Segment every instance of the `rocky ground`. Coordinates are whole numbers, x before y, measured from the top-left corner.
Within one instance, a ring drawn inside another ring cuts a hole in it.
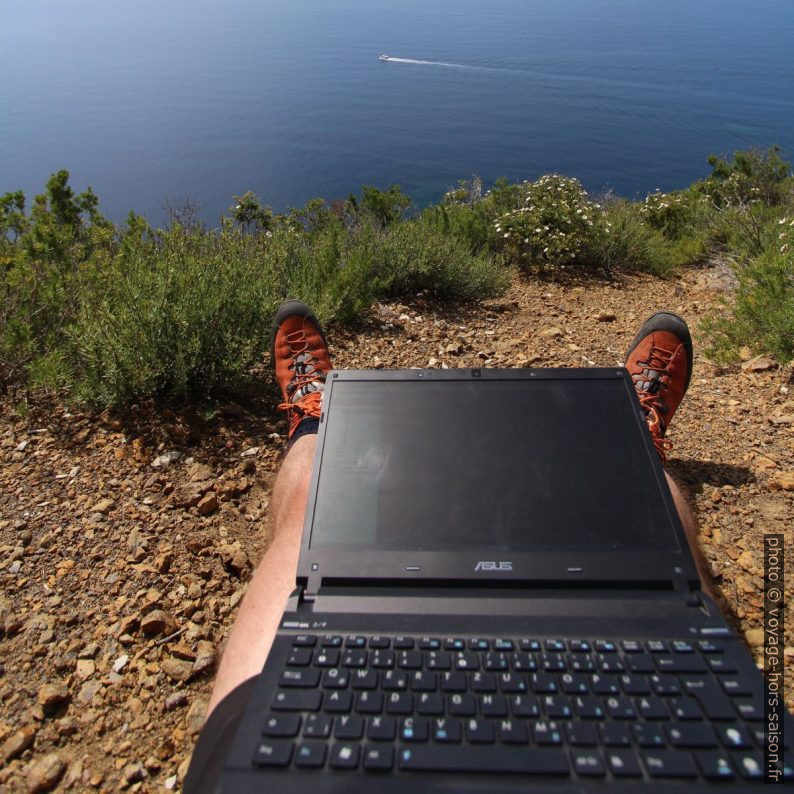
[[[161,412],[146,406],[121,414],[83,414],[52,399],[20,404],[18,397],[0,400],[0,787],[6,791],[85,790],[178,791],[205,711],[213,670],[254,565],[267,546],[270,487],[284,449],[284,423],[275,412],[276,389],[263,368],[261,394],[243,403]],[[717,269],[703,269],[669,282],[635,276],[615,282],[559,283],[517,280],[503,298],[474,307],[440,310],[423,302],[376,305],[368,322],[357,330],[328,329],[337,367],[617,366],[638,326],[653,309],[667,308],[688,319],[698,348],[697,322],[726,290],[725,276]],[[794,531],[794,399],[792,371],[746,353],[745,364],[727,372],[697,357],[691,387],[668,436],[674,444],[670,468],[688,490],[700,516],[702,544],[721,599],[756,656],[762,640],[762,534],[782,531],[791,550]],[[785,650],[789,707],[794,705],[794,633],[789,619]],[[786,595],[792,604],[794,553],[789,553]]]

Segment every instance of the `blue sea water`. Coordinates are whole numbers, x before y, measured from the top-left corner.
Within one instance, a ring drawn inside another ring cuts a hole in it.
[[[708,173],[706,155],[777,143],[794,158],[794,3],[790,0],[349,0],[69,0],[3,0],[0,27],[0,191],[22,188],[32,196],[55,169],[69,168],[75,188],[94,187],[108,216],[120,221],[131,208],[160,223],[165,202],[189,196],[201,205],[201,216],[213,223],[236,195],[251,189],[278,211],[315,197],[338,198],[365,185],[398,183],[420,205],[436,200],[459,179],[479,175],[488,184],[501,175],[518,181],[554,171],[579,177],[590,191],[610,189],[627,196],[681,187]],[[403,60],[381,62],[381,53]]]

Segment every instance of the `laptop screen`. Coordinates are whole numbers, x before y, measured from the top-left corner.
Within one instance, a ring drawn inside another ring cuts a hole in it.
[[[679,547],[626,384],[621,378],[540,380],[457,379],[417,381],[335,382],[327,421],[309,549],[354,548],[427,551],[464,551],[482,549],[506,551],[611,551],[679,551]]]

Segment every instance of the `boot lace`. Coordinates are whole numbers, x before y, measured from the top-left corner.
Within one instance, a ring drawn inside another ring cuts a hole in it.
[[[650,351],[647,362],[637,362],[641,369],[637,372],[632,373],[632,378],[635,383],[640,404],[646,416],[654,445],[662,461],[666,463],[668,455],[673,446],[670,441],[664,438],[666,427],[661,415],[668,412],[663,397],[663,393],[668,387],[667,373],[675,352],[654,346]]]
[[[325,375],[318,369],[319,361],[312,353],[304,331],[298,330],[286,335],[285,339],[289,346],[289,350],[292,360],[288,368],[294,373],[286,388],[289,401],[280,404],[277,409],[286,411],[292,429],[305,417],[319,417],[321,413],[322,387],[316,384],[325,380]]]

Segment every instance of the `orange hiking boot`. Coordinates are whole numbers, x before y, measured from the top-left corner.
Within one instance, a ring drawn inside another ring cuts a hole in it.
[[[289,421],[288,440],[292,439],[300,424],[308,419],[315,419],[314,431],[321,414],[322,400],[325,379],[332,366],[325,336],[312,310],[303,302],[296,300],[287,300],[278,307],[271,330],[271,341],[270,350],[277,382],[281,390],[283,401],[279,406],[279,410],[286,410]]]
[[[656,449],[663,463],[667,461],[667,455],[672,445],[664,436],[675,412],[688,388],[692,373],[693,353],[691,336],[685,321],[673,313],[662,311],[652,315],[643,325],[633,341],[626,356],[625,366],[632,378]]]

